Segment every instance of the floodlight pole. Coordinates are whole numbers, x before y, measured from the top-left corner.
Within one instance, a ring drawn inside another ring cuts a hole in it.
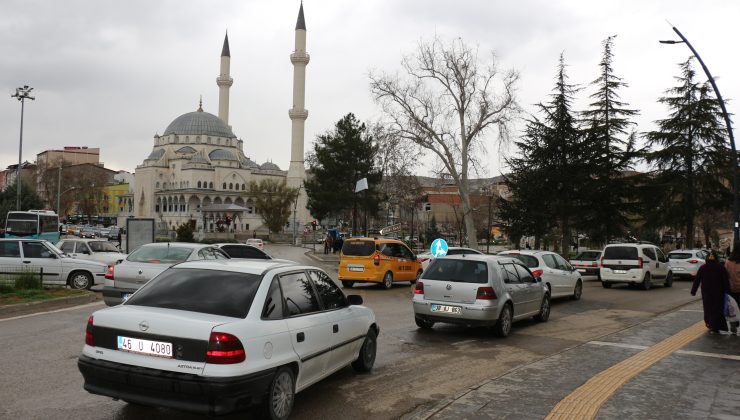
[[[29,94],[34,89],[25,84],[23,87],[16,88],[16,93],[10,96],[18,99],[21,103],[20,137],[19,144],[19,152],[18,165],[16,173],[17,189],[17,197],[16,210],[21,211],[21,174],[22,152],[23,126],[24,118],[24,109],[25,99],[35,100],[36,99]]]

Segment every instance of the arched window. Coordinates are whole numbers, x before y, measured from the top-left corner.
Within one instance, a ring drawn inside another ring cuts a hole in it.
[[[197,186],[197,188],[201,188],[201,181],[198,181]]]
[[[233,190],[233,183],[229,183],[229,189],[232,190]]]
[[[212,189],[214,188],[213,183],[214,182],[210,182],[209,184],[209,188]]]
[[[243,183],[241,186],[242,191],[244,191],[246,189],[246,185]]]
[[[221,189],[226,190],[227,186],[227,185],[224,181],[223,186],[223,188]]]
[[[160,184],[161,183],[157,182],[156,181],[155,188],[159,189],[160,188]]]

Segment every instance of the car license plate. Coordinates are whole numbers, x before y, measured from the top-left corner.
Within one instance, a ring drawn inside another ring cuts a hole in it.
[[[131,294],[132,293],[123,293],[122,296],[122,301],[125,302],[130,298]]]
[[[586,271],[586,269],[580,268],[577,270],[581,273],[585,273]]]
[[[616,274],[625,274],[628,272],[625,270],[620,270],[616,269],[612,271]]]
[[[462,313],[462,308],[458,306],[442,305],[436,304],[432,304],[431,307],[431,311],[434,312],[441,312],[453,314],[457,314],[458,315]]]
[[[358,265],[348,265],[348,271],[353,272],[364,272],[364,266]]]
[[[117,338],[118,346],[117,344],[118,350],[123,351],[154,356],[158,357],[169,358],[173,358],[172,343],[154,341],[127,337],[123,336],[118,336]]]

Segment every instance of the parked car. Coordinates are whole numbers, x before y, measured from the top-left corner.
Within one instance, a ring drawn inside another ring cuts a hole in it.
[[[357,282],[371,282],[378,283],[386,289],[390,289],[394,282],[405,281],[415,282],[422,272],[421,264],[414,253],[402,242],[397,240],[380,238],[360,238],[347,238],[343,244],[340,255],[338,276],[344,287],[351,287]]]
[[[554,252],[537,250],[522,250],[518,251],[505,251],[498,254],[504,255],[519,259],[526,266],[532,271],[535,277],[541,277],[542,281],[550,291],[550,296],[553,298],[568,296],[575,300],[581,299],[583,288],[583,283],[581,275],[577,270],[558,254]]]
[[[108,232],[108,236],[107,236],[109,240],[117,240],[118,238],[118,234],[121,229],[116,226],[110,226]]]
[[[438,322],[475,326],[485,326],[492,327],[495,334],[502,337],[508,336],[511,330],[512,322],[532,317],[543,322],[549,320],[550,308],[550,296],[549,291],[540,278],[535,276],[520,260],[507,256],[493,256],[473,254],[466,254],[435,259],[416,283],[412,302],[417,326],[424,329],[430,329]]]
[[[220,249],[227,254],[230,258],[251,259],[262,259],[269,260],[273,258],[261,249],[251,245],[235,243],[220,243],[212,245]]]
[[[378,327],[374,311],[362,305],[362,297],[355,295],[345,296],[342,291],[324,271],[315,267],[255,260],[224,260],[220,261],[189,261],[170,268],[144,286],[122,305],[94,312],[88,319],[83,350],[78,359],[78,367],[84,379],[84,388],[89,392],[143,405],[160,406],[212,415],[224,414],[262,401],[267,418],[284,419],[290,415],[295,395],[314,383],[349,365],[359,372],[370,372],[376,359]]]
[[[669,252],[667,256],[669,260],[668,264],[672,273],[675,278],[685,278],[693,280],[700,266],[704,264],[709,253],[707,250],[701,249],[692,249],[690,250],[676,250]]]
[[[587,250],[579,253],[573,258],[569,262],[572,266],[576,268],[583,278],[588,277],[593,277],[600,281],[599,272],[599,267],[602,251],[598,250]]]
[[[654,281],[662,281],[665,287],[671,287],[673,282],[673,274],[669,264],[669,260],[657,246],[647,243],[622,243],[620,244],[610,244],[605,247],[601,259],[600,276],[603,287],[610,288],[613,284],[624,283],[634,286],[640,286],[645,290],[651,289]]]
[[[187,261],[204,260],[220,260],[229,258],[224,252],[211,245],[192,243],[175,243],[152,243],[143,245],[132,252],[119,264],[109,266],[105,278],[105,282],[102,294],[106,305],[113,306],[124,302],[141,286],[171,266],[175,264]]]
[[[448,247],[448,251],[446,256],[457,255],[472,254],[483,255],[483,253],[477,250],[471,248],[461,247]],[[428,251],[417,255],[418,260],[420,261],[422,266],[422,270],[425,270],[435,258],[431,252]]]
[[[248,238],[246,242],[247,245],[250,245],[259,249],[262,250],[264,249],[264,243],[262,239],[256,238]]]
[[[101,263],[68,257],[54,245],[44,240],[30,239],[15,239],[0,239],[0,265],[8,270],[19,271],[26,270],[39,271],[43,270],[42,277],[44,285],[50,285],[69,286],[76,289],[89,289],[95,284],[103,282],[107,266]]]
[[[80,235],[78,235],[82,238],[89,238],[93,239],[97,236],[96,235],[94,228],[90,227],[86,227],[82,229],[81,228]]]
[[[126,254],[123,253],[110,242],[97,239],[62,239],[55,245],[61,250],[71,257],[100,262],[107,265],[112,265],[126,258]]]

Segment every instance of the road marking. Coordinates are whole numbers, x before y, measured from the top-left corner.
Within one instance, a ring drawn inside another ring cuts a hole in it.
[[[596,341],[591,341],[586,344],[602,346],[606,346],[624,348],[643,350],[648,348],[648,346],[631,344],[623,343],[610,342]]]
[[[678,350],[674,353],[678,354],[698,356],[740,361],[740,356],[717,353],[686,350]],[[631,344],[610,342],[594,341],[586,343],[591,345],[606,346],[624,348],[642,350],[647,349],[649,346]]]
[[[682,309],[678,311],[681,312],[703,312],[703,310],[693,309]]]
[[[478,340],[472,339],[468,340],[465,340],[457,342],[452,343],[453,346],[457,346],[459,345],[473,343],[477,341]]]
[[[1,322],[20,319],[42,315],[56,313],[73,310],[99,305],[103,304],[103,302],[94,302],[92,303],[65,308],[49,311],[23,315],[18,316],[14,317],[0,319],[0,323]]]
[[[707,332],[705,324],[703,320],[630,357],[593,376],[585,383],[576,389],[558,403],[547,416],[546,420],[567,419],[591,419],[595,418],[602,405],[620,388],[637,375]]]

